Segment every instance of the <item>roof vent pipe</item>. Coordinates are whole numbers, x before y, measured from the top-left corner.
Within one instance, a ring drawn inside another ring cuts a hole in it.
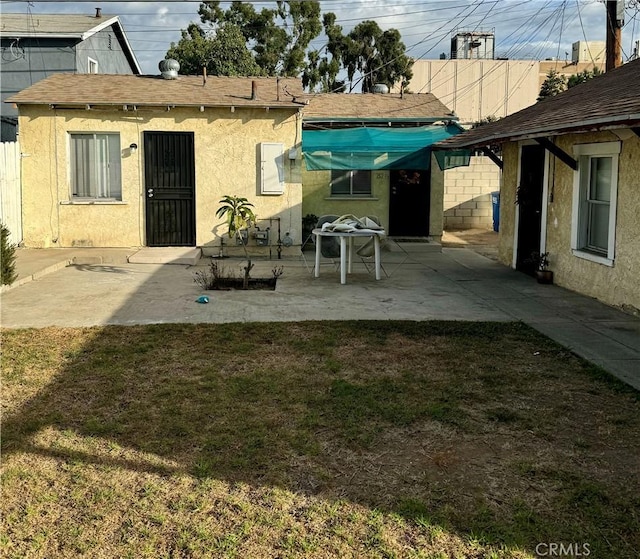
[[[257,100],[258,98],[258,88],[257,83],[254,79],[252,82],[252,89],[251,96],[251,100]]]
[[[160,62],[158,66],[160,71],[163,78],[169,80],[177,79],[180,66],[179,62],[174,59],[165,59]]]
[[[96,18],[101,18],[101,9],[100,7],[96,7],[95,19]]]

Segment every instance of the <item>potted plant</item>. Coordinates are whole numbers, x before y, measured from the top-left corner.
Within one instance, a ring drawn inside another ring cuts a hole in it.
[[[538,252],[533,252],[530,259],[535,266],[535,275],[538,283],[545,284],[553,284],[553,271],[549,270],[549,252],[540,253]]]
[[[242,236],[241,231],[251,226],[256,220],[256,216],[253,210],[253,204],[243,197],[225,195],[219,202],[220,206],[216,212],[217,217],[226,219],[228,230],[228,234],[230,238],[237,237],[242,245],[247,260],[247,264],[244,269],[243,289],[248,289],[250,272],[253,267],[252,262],[247,250],[246,244],[248,236]]]

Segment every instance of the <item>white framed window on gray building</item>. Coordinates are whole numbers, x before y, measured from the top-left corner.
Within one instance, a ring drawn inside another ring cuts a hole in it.
[[[330,188],[332,197],[369,197],[372,195],[371,174],[371,170],[332,170]]]
[[[621,142],[604,142],[600,143],[575,145],[573,149],[578,161],[578,169],[574,174],[574,179],[571,244],[574,255],[606,265],[613,265],[615,254],[616,211],[618,174],[618,163],[621,146]]]
[[[98,72],[98,64],[97,60],[88,57],[88,73],[93,74],[97,74]]]
[[[121,169],[120,135],[116,133],[71,133],[70,138],[70,182],[72,199],[122,200]]]

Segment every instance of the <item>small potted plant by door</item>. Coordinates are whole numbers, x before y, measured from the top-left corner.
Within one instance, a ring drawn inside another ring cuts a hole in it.
[[[535,251],[531,256],[531,260],[535,263],[535,275],[538,283],[545,284],[553,284],[553,271],[549,270],[549,252],[540,253]]]

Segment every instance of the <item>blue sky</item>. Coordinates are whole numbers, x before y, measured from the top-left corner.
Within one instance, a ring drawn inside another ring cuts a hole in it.
[[[383,29],[395,28],[400,31],[409,55],[415,58],[438,58],[441,53],[449,53],[451,36],[457,29],[495,31],[496,56],[514,59],[538,59],[571,57],[571,44],[579,40],[600,41],[605,39],[605,6],[602,0],[323,0],[321,4],[322,12],[335,12],[339,23],[346,31],[361,21],[368,19],[376,20]],[[192,21],[199,21],[197,13],[199,2],[189,1],[157,2],[111,2],[107,1],[65,2],[3,0],[0,6],[3,12],[31,14],[59,13],[94,14],[97,6],[101,7],[104,14],[119,15],[131,44],[145,73],[157,73],[157,63],[163,58],[172,41],[179,41],[180,31]],[[623,61],[632,55],[634,42],[640,39],[640,18],[637,0],[626,0],[631,6],[627,9],[623,34]],[[273,1],[253,2],[257,8],[274,5]],[[312,44],[318,48],[322,47],[323,40],[321,36]]]

